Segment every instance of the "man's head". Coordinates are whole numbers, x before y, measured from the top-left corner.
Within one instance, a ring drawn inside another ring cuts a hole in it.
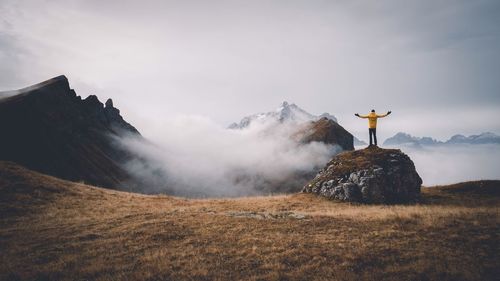
[[[376,111],[373,109],[370,111],[374,113]]]

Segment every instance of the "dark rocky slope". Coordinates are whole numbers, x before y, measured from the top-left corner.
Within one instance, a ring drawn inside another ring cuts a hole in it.
[[[407,155],[396,149],[383,149],[373,146],[365,149],[349,152],[345,152],[336,156],[318,173],[314,179],[303,188],[303,192],[314,193],[332,199],[344,201],[370,203],[396,203],[411,202],[418,199],[422,182],[421,178],[416,171],[413,163]]]
[[[304,125],[303,128],[298,131],[294,137],[300,141],[300,142],[307,143],[315,141],[318,142],[322,142],[328,144],[338,145],[344,150],[354,150],[353,139],[354,139],[353,135],[346,130],[340,125],[336,122],[330,119],[324,117],[316,121],[312,121]]]
[[[118,109],[114,108],[112,101],[108,100],[104,106],[94,94],[83,99],[71,89],[66,76],[59,76],[36,85],[10,93],[15,95],[0,99],[0,160],[7,160],[16,162],[37,171],[72,181],[83,181],[90,184],[112,188],[117,188],[122,183],[130,180],[130,175],[119,165],[132,158],[130,153],[113,140],[127,134],[141,138],[139,132],[122,118]]]

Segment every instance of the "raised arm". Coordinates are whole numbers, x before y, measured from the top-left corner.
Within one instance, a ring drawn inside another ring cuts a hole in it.
[[[368,115],[361,115],[357,113],[354,115],[360,118],[368,118]]]
[[[378,118],[382,118],[387,116],[391,114],[391,111],[389,111],[385,114],[377,115]]]

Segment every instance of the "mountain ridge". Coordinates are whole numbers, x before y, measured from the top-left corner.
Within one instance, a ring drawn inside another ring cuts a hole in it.
[[[104,105],[95,95],[90,95],[84,99],[71,89],[67,78],[62,75],[22,89],[7,92],[10,96],[0,99],[0,130],[2,134],[0,141],[0,159],[16,162],[34,170],[65,179],[76,181],[84,181],[95,185],[116,188],[122,183],[130,180],[130,176],[122,166],[123,162],[132,157],[131,153],[114,140],[125,135],[142,138],[138,130],[123,119],[119,110],[113,106],[113,101],[109,98]]]
[[[467,144],[475,145],[478,144],[500,144],[500,136],[495,134],[491,132],[484,132],[477,135],[472,135],[466,136],[459,134],[454,135],[445,141],[440,141],[430,137],[419,137],[413,136],[407,133],[402,132],[398,132],[393,136],[385,140],[383,144],[386,145],[408,145],[419,146],[442,145]]]

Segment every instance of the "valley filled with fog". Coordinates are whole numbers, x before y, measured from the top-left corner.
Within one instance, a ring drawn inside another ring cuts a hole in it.
[[[305,182],[313,177],[316,171],[321,168],[336,154],[341,150],[338,146],[318,142],[300,143],[290,137],[297,129],[297,123],[291,121],[282,123],[272,120],[260,120],[243,129],[229,129],[206,117],[198,116],[181,116],[163,121],[156,134],[150,137],[150,142],[145,142],[133,137],[121,140],[125,146],[147,161],[132,161],[126,164],[127,170],[136,177],[141,178],[145,189],[136,191],[147,193],[167,193],[191,197],[222,196],[240,196],[299,191]]]
[[[305,182],[310,179],[335,155],[341,151],[340,147],[317,142],[299,143],[290,137],[297,128],[297,123],[292,121],[281,123],[273,119],[268,120],[264,118],[241,129],[229,129],[206,117],[200,116],[181,116],[164,121],[158,128],[157,133],[150,136],[150,142],[144,142],[130,137],[123,141],[128,148],[142,156],[147,162],[127,162],[127,170],[146,182],[144,193],[170,193],[191,197],[241,196],[299,191]],[[385,148],[398,148],[411,157],[425,186],[442,185],[474,180],[491,179],[500,179],[498,168],[500,164],[500,144],[449,144],[422,146],[402,144],[393,146],[381,146]],[[356,149],[362,149],[367,146],[357,146]]]

